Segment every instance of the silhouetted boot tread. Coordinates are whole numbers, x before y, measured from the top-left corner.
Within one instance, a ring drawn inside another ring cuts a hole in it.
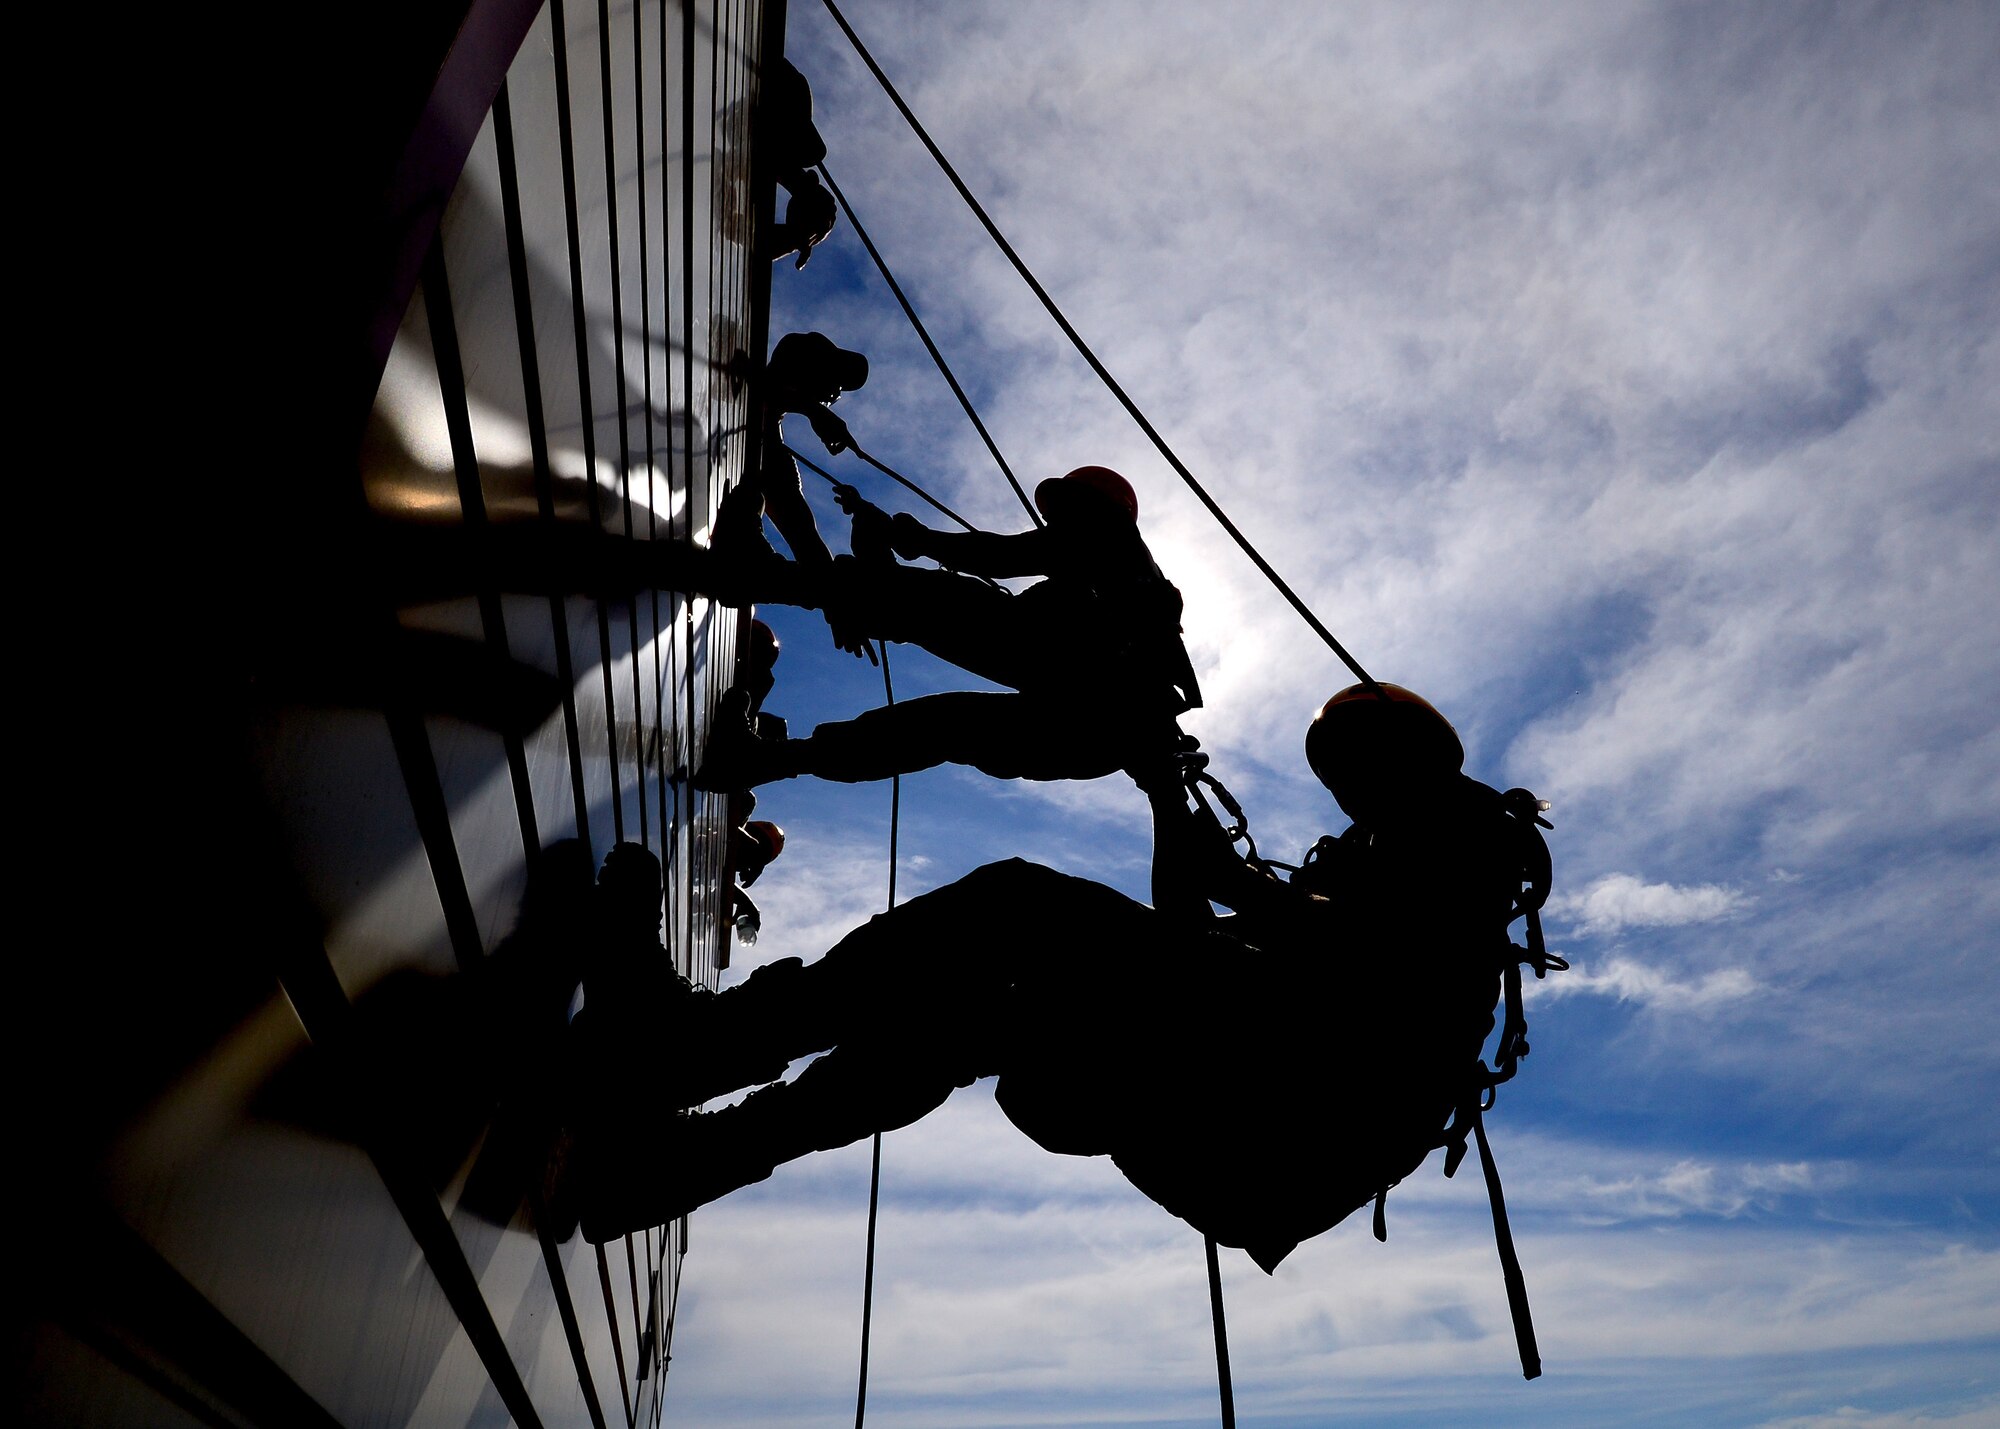
[[[690,780],[693,788],[710,793],[730,793],[787,776],[792,772],[783,766],[776,752],[788,741],[764,737],[760,731],[783,730],[782,724],[753,718],[749,713],[749,693],[738,686],[726,692],[718,707],[716,717],[705,744],[702,761]]]
[[[692,1113],[670,1119],[654,1145],[636,1148],[617,1164],[592,1162],[578,1189],[579,1220],[585,1239],[598,1245],[627,1233],[667,1224],[735,1190],[768,1178],[780,1162],[801,1151],[783,1146],[769,1134],[788,1089],[782,1083],[753,1093],[741,1104],[712,1113]]]

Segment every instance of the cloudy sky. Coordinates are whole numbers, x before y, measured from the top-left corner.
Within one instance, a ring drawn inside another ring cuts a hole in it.
[[[1994,1127],[2000,662],[1992,632],[2000,490],[2000,10],[1967,4],[1513,5],[849,0],[849,17],[1048,289],[1214,495],[1373,674],[1424,690],[1460,727],[1476,778],[1551,798],[1558,888],[1551,939],[1577,966],[1534,990],[1535,1052],[1491,1119],[1548,1371],[1521,1382],[1478,1174],[1443,1180],[1435,1159],[1390,1197],[1388,1244],[1349,1223],[1299,1249],[1273,1278],[1224,1253],[1237,1402],[1245,1423],[1958,1426],[2000,1421],[2000,1171]],[[975,1088],[886,1144],[869,1418],[881,1426],[1213,1423],[1216,1397],[1200,1239],[1098,1162],[1041,1153]],[[1278,857],[1345,823],[1300,757],[1311,709],[1351,678],[1189,497],[996,254],[817,4],[793,0],[789,54],[812,78],[832,168],[1026,481],[1097,461],[1131,476],[1154,552],[1188,597],[1187,634],[1210,703],[1188,721]],[[866,1145],[796,1165],[694,1217],[668,1411],[688,1423],[838,1423],[855,1393],[868,1166]],[[817,328],[872,357],[874,375],[841,405],[860,442],[987,527],[1017,530],[1022,513],[845,227],[803,272],[776,270],[777,328]],[[1142,802],[1122,779],[1043,788],[944,769],[904,781],[903,896],[1017,853],[1143,894],[1149,850]],[[739,963],[821,950],[886,897],[888,788],[794,782],[763,799],[793,841],[759,888],[767,932]],[[771,705],[802,727],[880,702],[880,673],[833,650],[816,618],[773,613],[786,647]],[[967,686],[969,678],[898,649],[898,694]],[[836,468],[894,510],[897,491],[844,458]]]

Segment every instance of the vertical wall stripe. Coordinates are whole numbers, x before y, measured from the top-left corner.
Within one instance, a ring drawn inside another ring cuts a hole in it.
[[[507,87],[503,83],[493,108],[501,183],[502,205],[531,452],[539,523],[546,532],[553,532],[556,520],[530,280],[528,271],[511,111]],[[559,680],[562,684],[564,728],[577,838],[590,848],[588,809],[574,688],[576,681],[569,635],[567,604],[563,593],[551,592],[548,598]]]
[[[441,396],[444,405],[464,526],[477,534],[488,525],[479,468],[471,430],[464,373],[440,234],[425,257],[421,281]],[[511,729],[502,731],[503,748],[512,784],[525,858],[532,859],[541,846],[521,733]],[[484,584],[476,593],[485,640],[503,662],[511,656],[498,593]]]
[[[584,295],[565,14],[561,0],[550,0],[554,71],[557,91],[558,133],[562,172],[582,438],[587,474],[586,493],[592,524],[603,529],[595,435],[595,414],[590,379],[587,316]],[[610,768],[614,838],[622,840],[624,833],[617,726],[614,672],[609,617],[604,600],[593,600],[599,638],[601,675],[605,699],[607,752]]]

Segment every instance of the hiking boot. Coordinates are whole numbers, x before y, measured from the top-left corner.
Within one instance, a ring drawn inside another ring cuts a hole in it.
[[[781,752],[788,741],[763,737],[759,728],[783,730],[782,722],[753,719],[749,712],[750,697],[747,691],[738,686],[726,691],[717,709],[700,764],[690,781],[694,789],[712,793],[732,793],[793,774],[782,764]]]
[[[836,488],[841,504],[851,517],[850,549],[856,561],[873,566],[894,566],[895,556],[891,540],[892,522],[890,516],[880,508],[862,499],[850,488]]]
[[[756,603],[759,578],[787,564],[763,533],[763,494],[741,481],[726,491],[719,505],[707,548],[713,571],[710,582],[716,600],[725,607],[738,608]]]
[[[618,1164],[590,1164],[590,1175],[579,1184],[577,1202],[584,1239],[598,1245],[624,1234],[666,1224],[740,1188],[769,1178],[782,1155],[763,1133],[774,1094],[782,1098],[785,1088],[782,1084],[752,1093],[742,1104],[712,1113],[694,1112],[668,1118],[652,1144],[627,1146]]]

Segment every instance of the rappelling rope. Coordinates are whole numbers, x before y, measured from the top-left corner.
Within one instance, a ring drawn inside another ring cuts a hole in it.
[[[872,1298],[879,1203],[882,1137],[879,1130],[873,1138],[868,1223],[865,1260],[864,1288],[855,1429],[862,1429],[865,1413],[872,1316]],[[895,909],[900,815],[900,775],[891,775],[891,816],[889,840],[888,909]],[[885,689],[886,706],[894,705],[893,684],[886,641],[878,642]]]
[[[847,447],[855,455],[905,487],[931,506],[968,531],[978,531],[977,527],[933,497],[921,487],[867,453],[857,445]],[[834,485],[845,485],[839,478],[787,444],[784,449],[801,464]]]
[[[1073,345],[1209,512],[1288,602],[1364,685],[1381,694],[1377,683],[1284,580],[1214,500],[1082,338],[1010,244],[908,106],[832,0],[822,0],[834,20],[883,89],[983,226]]]
[[[1216,521],[1338,658],[1379,698],[1388,694],[1365,670],[1224,512],[1080,335],[971,192],[834,3],[824,0],[827,10],[903,117],[988,233],[1083,358]],[[1518,963],[1507,977],[1509,1012],[1496,1071],[1470,1105],[1458,1128],[1456,1154],[1447,1156],[1447,1174],[1456,1169],[1467,1129],[1477,1139],[1494,1218],[1496,1238],[1525,1377],[1532,1379],[1540,1374],[1540,1361],[1497,1171],[1482,1124],[1492,1086],[1511,1077],[1517,1057],[1526,1053],[1525,1020],[1519,1016]],[[821,172],[904,311],[1032,517],[1033,509],[947,365],[842,195],[823,168]],[[1225,1427],[1233,1425],[1234,1417],[1218,1263],[1212,1238],[1206,1245]],[[1538,977],[1562,963],[1541,949],[1537,916],[1529,908],[1530,960]],[[855,453],[970,529],[970,524],[856,446]],[[872,1181],[869,1278],[872,1292],[874,1185]],[[1382,1237],[1382,1197],[1376,1197],[1376,1236]],[[1247,837],[1247,823],[1234,808],[1242,833]],[[1227,804],[1226,790],[1206,779]],[[1199,802],[1202,790],[1191,780],[1190,786]],[[864,1320],[864,1395],[867,1326]]]
[[[1212,1236],[1204,1236],[1205,1254],[1209,1283],[1212,1317],[1217,1360],[1222,1429],[1235,1429],[1235,1418],[1232,1381],[1226,1331],[1217,1245]]]
[[[828,188],[847,215],[849,223],[936,365],[1033,523],[1039,527],[1042,519],[1010,467],[932,338],[864,228],[851,205],[823,162],[818,169]]]
[[[849,447],[855,454],[903,484],[969,531],[978,529],[926,493],[912,482],[885,466],[856,447]],[[836,487],[847,485],[831,473],[794,449],[787,446],[783,448],[800,463]],[[998,586],[996,582],[987,577],[971,573],[960,573],[989,586]]]

